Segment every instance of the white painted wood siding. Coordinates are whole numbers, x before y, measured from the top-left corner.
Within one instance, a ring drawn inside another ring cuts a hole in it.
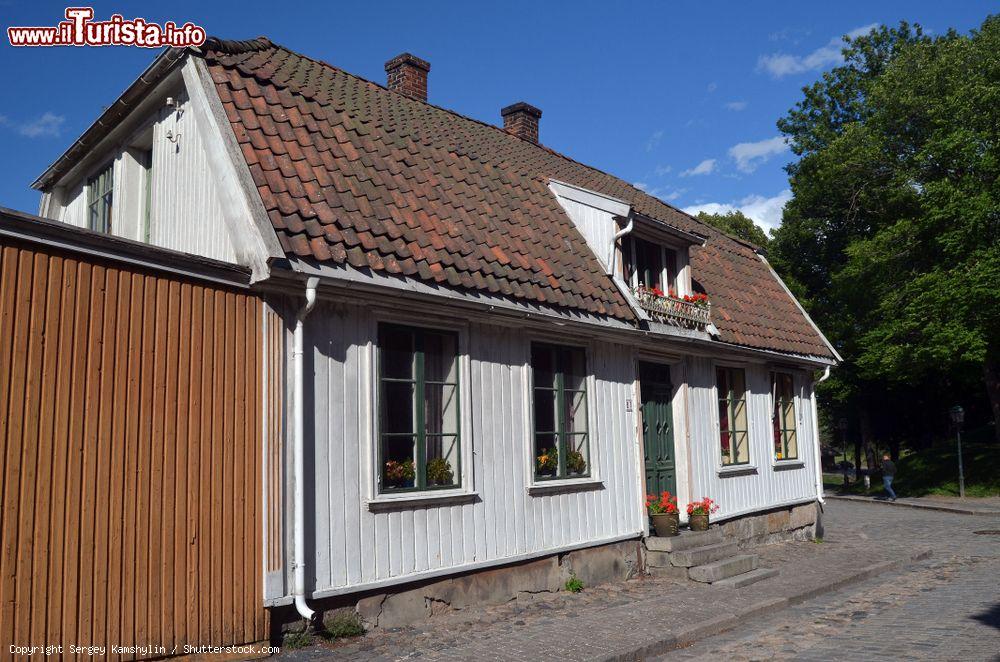
[[[321,594],[439,571],[542,554],[571,545],[639,535],[643,531],[635,413],[626,411],[626,401],[634,398],[634,362],[629,347],[597,342],[588,349],[589,367],[594,376],[589,396],[592,466],[604,488],[591,490],[529,495],[531,444],[527,367],[532,336],[519,329],[475,323],[460,329],[467,352],[460,379],[466,402],[462,414],[467,442],[463,450],[464,479],[479,497],[474,503],[414,506],[387,512],[370,510],[367,501],[371,492],[373,432],[372,369],[376,320],[368,308],[329,304],[318,306],[308,319],[308,336],[315,345],[307,374],[314,375],[314,393],[307,400],[307,465],[313,467],[306,486],[309,502],[310,589]]]
[[[765,509],[787,503],[815,498],[816,492],[815,441],[813,437],[811,387],[806,373],[791,371],[795,378],[795,404],[799,462],[775,463],[773,459],[773,441],[771,421],[770,369],[762,365],[745,365],[748,390],[747,398],[750,448],[750,465],[756,469],[753,473],[726,474],[722,472],[714,362],[709,358],[688,357],[685,373],[688,380],[690,479],[690,497],[695,500],[707,495],[720,504],[717,519]]]
[[[175,94],[180,104],[178,113],[163,107],[133,135],[137,136],[153,125],[153,167],[150,228],[150,244],[230,262],[236,262],[229,231],[224,222],[218,179],[208,164],[205,143],[186,92],[180,89]],[[142,216],[145,208],[145,188],[144,175],[129,150],[130,141],[109,149],[107,158],[100,163],[114,162],[115,182],[113,205],[112,234],[139,241],[145,240],[145,228]],[[49,218],[84,228],[88,225],[86,176],[78,181],[48,194],[48,205],[43,201],[43,210]],[[176,141],[166,138],[169,131]]]

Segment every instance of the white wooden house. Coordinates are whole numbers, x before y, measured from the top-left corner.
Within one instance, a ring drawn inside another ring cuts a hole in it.
[[[728,236],[616,178],[539,145],[540,110],[521,102],[502,110],[503,129],[427,103],[428,63],[407,54],[387,62],[387,88],[260,39],[210,42],[200,49],[166,51],[34,185],[43,192],[40,216],[250,267],[256,290],[266,296],[264,495],[265,604],[276,606],[296,601],[302,615],[317,601],[632,540],[647,534],[644,495],[667,489],[683,504],[706,495],[719,502],[723,520],[822,500],[814,384],[840,358],[754,247]]]

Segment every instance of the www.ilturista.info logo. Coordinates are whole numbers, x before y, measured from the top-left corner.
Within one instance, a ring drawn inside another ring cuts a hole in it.
[[[65,21],[61,21],[54,27],[35,26],[7,27],[9,43],[16,47],[90,46],[135,46],[148,48],[201,46],[206,40],[206,32],[203,27],[187,22],[180,26],[170,20],[161,25],[139,18],[127,20],[121,14],[113,14],[108,21],[93,21],[94,11],[92,7],[69,7],[65,9]]]

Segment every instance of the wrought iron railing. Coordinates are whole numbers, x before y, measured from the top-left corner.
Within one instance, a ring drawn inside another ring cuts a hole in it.
[[[635,295],[642,309],[658,322],[689,328],[704,329],[710,322],[711,305],[709,302],[695,303],[687,302],[678,298],[667,296],[659,296],[649,291],[638,291]]]

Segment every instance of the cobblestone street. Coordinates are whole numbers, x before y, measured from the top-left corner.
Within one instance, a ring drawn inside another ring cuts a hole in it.
[[[653,650],[666,651],[661,659],[795,659],[814,660],[935,659],[1000,660],[1000,535],[978,535],[975,531],[1000,529],[1000,519],[846,502],[829,502],[826,508],[824,543],[788,543],[757,548],[763,566],[781,569],[780,577],[737,590],[666,580],[646,580],[589,588],[577,595],[562,592],[527,596],[496,607],[445,614],[426,625],[370,635],[359,639],[285,652],[282,657],[289,660],[366,659],[477,660],[622,659],[655,644]],[[833,588],[865,567],[901,565],[831,592]],[[688,642],[684,633],[703,623],[713,633],[713,622],[729,632],[698,635],[694,646],[668,650]],[[933,552],[928,560],[911,561],[922,549]],[[735,623],[723,621],[730,614],[746,614]]]

